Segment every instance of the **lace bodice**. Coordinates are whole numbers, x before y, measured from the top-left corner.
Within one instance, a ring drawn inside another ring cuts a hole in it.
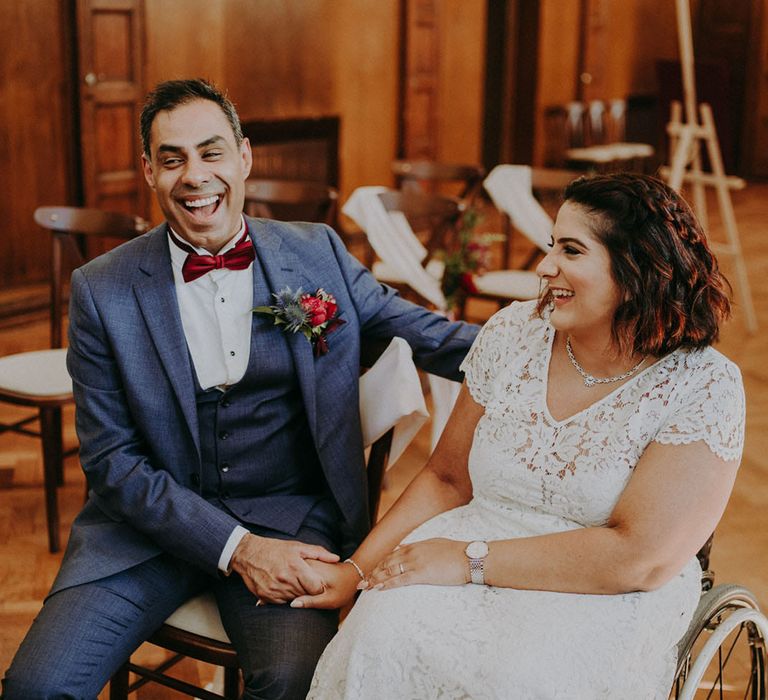
[[[565,518],[575,526],[604,525],[645,448],[652,441],[664,444],[682,444],[702,440],[718,456],[728,461],[740,458],[744,434],[744,398],[739,369],[713,348],[692,352],[677,350],[653,364],[600,400],[572,416],[559,422],[550,415],[546,402],[548,373],[554,330],[546,320],[533,316],[535,302],[512,304],[495,315],[482,330],[462,366],[472,397],[486,408],[477,428],[469,462],[475,497],[502,508],[524,508]]]
[[[677,643],[689,624],[699,598],[701,570],[694,556],[677,576],[654,591],[607,595],[586,595],[474,585],[454,586],[417,585],[363,593],[320,661],[309,697],[313,700],[401,700],[506,700],[513,697],[522,700],[666,700],[674,675]],[[428,519],[405,538],[407,542],[443,537],[461,541],[509,539],[605,524],[648,443],[675,444],[703,441],[715,454],[727,460],[739,459],[744,434],[744,398],[738,369],[715,349],[669,354],[587,408],[564,420],[554,420],[546,407],[548,369],[554,333],[547,321],[532,317],[534,303],[517,303],[500,311],[486,324],[463,364],[470,392],[486,409],[475,430],[468,464],[474,492],[471,502]]]

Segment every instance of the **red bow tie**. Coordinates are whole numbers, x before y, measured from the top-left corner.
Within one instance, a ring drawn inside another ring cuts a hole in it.
[[[247,229],[242,237],[234,247],[222,255],[201,255],[195,252],[191,247],[180,241],[172,233],[171,238],[176,245],[188,253],[187,257],[182,267],[182,275],[185,282],[190,282],[215,269],[227,268],[233,270],[244,270],[255,260],[255,251],[248,237]]]

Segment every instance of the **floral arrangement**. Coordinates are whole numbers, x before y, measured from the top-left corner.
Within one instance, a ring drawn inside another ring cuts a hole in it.
[[[334,297],[321,288],[313,293],[306,293],[300,288],[294,291],[286,287],[278,293],[272,293],[276,304],[255,307],[252,312],[271,316],[275,325],[282,327],[285,332],[302,333],[311,343],[314,355],[318,357],[328,353],[327,335],[346,322],[337,317],[338,307]]]
[[[467,295],[477,293],[477,288],[474,281],[474,276],[483,274],[488,270],[490,262],[490,244],[499,237],[493,234],[486,234],[480,237],[474,236],[474,230],[480,219],[477,210],[470,208],[463,213],[457,234],[458,246],[455,250],[443,254],[444,268],[441,283],[441,289],[445,297],[448,309],[452,310],[462,305]]]

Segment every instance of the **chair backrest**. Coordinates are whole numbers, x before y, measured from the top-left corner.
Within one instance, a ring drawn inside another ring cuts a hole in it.
[[[324,223],[336,228],[338,193],[336,189],[323,183],[311,181],[297,181],[249,178],[245,184],[245,199],[244,212],[249,215],[286,221],[303,221]]]
[[[444,250],[453,243],[452,239],[460,219],[466,207],[462,201],[454,198],[408,190],[386,190],[378,195],[387,213],[398,212],[402,213],[413,231],[422,241],[427,251],[427,256],[421,261],[425,266],[438,250]]]
[[[548,107],[545,111],[546,164],[550,166],[561,166],[565,161],[565,151],[569,149],[620,143],[626,140],[625,130],[627,105],[626,99],[612,99],[610,100],[592,100],[588,102],[572,101],[564,105]]]
[[[50,310],[51,348],[59,348],[63,345],[64,260],[66,256],[74,260],[75,265],[82,264],[88,257],[87,239],[92,238],[112,239],[122,241],[133,238],[143,233],[149,228],[149,224],[141,218],[120,213],[86,208],[66,206],[46,206],[35,209],[34,218],[36,223],[51,232],[52,248],[52,266],[50,286],[51,304]]]
[[[481,165],[446,163],[427,160],[396,160],[392,162],[392,171],[395,177],[396,185],[399,189],[432,193],[441,192],[440,185],[454,183],[460,188],[456,193],[460,200],[471,203],[480,191],[485,174],[485,169]]]

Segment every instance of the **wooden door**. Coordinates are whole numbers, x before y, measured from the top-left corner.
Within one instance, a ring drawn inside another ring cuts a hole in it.
[[[77,7],[80,95],[80,122],[83,194],[85,206],[144,216],[148,215],[148,196],[140,165],[141,144],[138,134],[138,120],[145,90],[143,76],[144,0],[78,0]]]
[[[700,0],[692,6],[692,21],[695,61],[705,66],[710,66],[723,75],[722,104],[713,104],[719,134],[722,126],[726,132],[720,140],[727,168],[739,173],[756,174],[761,155],[755,150],[752,131],[755,127],[756,90],[761,79],[765,81],[767,63],[764,51],[760,51],[762,0],[735,2],[731,0]],[[699,94],[699,101],[705,99]]]

